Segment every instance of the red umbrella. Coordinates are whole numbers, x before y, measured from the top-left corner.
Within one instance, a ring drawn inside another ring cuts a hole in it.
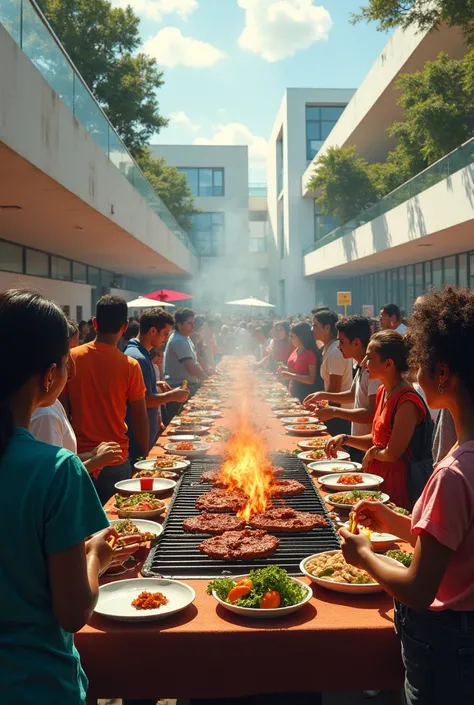
[[[165,289],[161,289],[148,294],[146,294],[146,298],[153,299],[159,301],[176,301],[194,298],[190,295],[185,293],[172,290]]]

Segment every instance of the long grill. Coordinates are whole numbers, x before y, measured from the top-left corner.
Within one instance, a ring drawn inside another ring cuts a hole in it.
[[[182,521],[188,517],[200,514],[194,505],[198,496],[213,489],[209,483],[200,483],[200,476],[205,471],[219,468],[223,461],[215,456],[192,463],[191,467],[184,475],[170,504],[164,526],[164,532],[156,547],[152,549],[142,570],[142,574],[150,577],[158,575],[169,578],[212,578],[224,575],[236,575],[243,574],[254,568],[260,568],[272,564],[281,566],[294,575],[300,574],[299,564],[302,559],[313,554],[339,548],[339,543],[335,529],[329,519],[326,507],[303,463],[299,459],[285,455],[275,455],[272,459],[275,464],[284,468],[284,478],[299,480],[307,489],[300,495],[284,499],[286,505],[298,510],[325,515],[329,522],[328,527],[320,527],[304,533],[275,533],[280,539],[279,547],[273,556],[246,562],[242,561],[226,561],[210,558],[199,551],[198,544],[210,536],[185,532],[182,528]]]

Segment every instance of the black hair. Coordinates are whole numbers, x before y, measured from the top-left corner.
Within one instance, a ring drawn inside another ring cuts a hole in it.
[[[371,336],[370,322],[366,317],[359,315],[351,315],[353,316],[344,317],[336,322],[336,327],[337,331],[342,333],[347,337],[350,342],[357,338],[359,339],[363,347],[366,348]]]
[[[129,323],[127,330],[123,333],[123,338],[125,341],[129,341],[137,336],[139,332],[140,328],[139,323],[134,320]]]
[[[469,289],[447,285],[444,290],[432,292],[424,296],[414,309],[410,319],[409,332],[411,346],[410,363],[415,367],[420,367],[433,376],[436,370],[437,363],[445,363],[449,368],[450,372],[458,377],[460,387],[470,398],[474,400],[474,367],[472,359],[474,343],[474,292]]]
[[[391,316],[395,316],[397,321],[401,320],[401,315],[399,307],[395,304],[387,304],[381,307],[381,313],[384,313],[391,317]]]
[[[286,336],[287,337],[288,337],[290,330],[290,326],[288,322],[286,321],[279,321],[274,324],[275,329],[279,328],[283,328],[285,330]]]
[[[310,310],[313,316],[323,311],[330,311],[329,307],[325,306],[319,306],[321,307],[316,307]]]
[[[58,305],[33,291],[11,289],[0,294],[0,338],[5,343],[0,347],[0,457],[4,453],[14,430],[14,422],[10,407],[11,398],[36,374],[43,374],[53,364],[61,367],[63,359],[69,352],[69,332],[67,319],[62,310]],[[25,330],[35,343],[34,356],[24,342]]]
[[[408,371],[409,367],[408,363],[409,349],[408,343],[401,334],[393,330],[381,330],[374,334],[370,340],[380,357],[381,361],[392,360],[396,368],[400,374]]]
[[[172,315],[165,311],[163,308],[158,307],[143,312],[140,317],[139,322],[139,330],[142,335],[147,333],[154,326],[159,332],[168,325],[173,326],[174,322]]]
[[[317,346],[315,342],[311,327],[308,323],[304,322],[299,322],[291,326],[290,331],[292,334],[299,338],[303,345],[306,350],[311,350],[315,353],[318,363],[320,363],[321,357],[321,352]]]
[[[189,318],[195,317],[195,312],[191,309],[187,308],[183,308],[177,310],[174,315],[174,320],[176,325],[178,324],[182,324]]]
[[[97,301],[96,312],[96,318],[99,333],[118,333],[121,327],[128,322],[128,314],[127,303],[122,297],[110,295],[105,295]]]
[[[331,328],[331,333],[335,338],[337,334],[336,328],[336,324],[339,319],[338,315],[332,310],[328,308],[321,308],[319,309],[315,309],[314,317],[317,319],[321,326],[329,325]]]
[[[79,333],[79,327],[76,322],[71,319],[67,319],[69,338],[70,340],[77,334]]]
[[[82,332],[82,328],[86,325],[91,325],[91,322],[90,324],[86,321],[85,320],[81,320],[78,324],[78,330],[81,334]]]

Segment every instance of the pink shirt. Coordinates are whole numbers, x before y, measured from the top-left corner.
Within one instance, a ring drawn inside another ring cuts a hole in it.
[[[453,555],[430,609],[437,611],[448,609],[460,611],[474,611],[474,440],[464,444],[438,463],[421,496],[413,509],[412,522],[412,530],[417,534],[426,531],[444,545],[454,551]]]

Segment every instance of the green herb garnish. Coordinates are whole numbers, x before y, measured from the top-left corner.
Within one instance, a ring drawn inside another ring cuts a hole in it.
[[[309,588],[304,588],[300,585],[292,581],[285,570],[277,566],[268,566],[261,569],[251,570],[249,576],[252,582],[253,586],[249,594],[237,600],[234,604],[241,607],[252,608],[260,608],[260,603],[264,595],[271,590],[279,592],[281,600],[280,607],[288,607],[302,602],[307,595]],[[207,585],[207,593],[211,595],[213,590],[222,601],[229,602],[227,596],[232,588],[236,585],[236,581],[230,578],[218,578]]]
[[[394,549],[387,551],[385,555],[391,558],[396,560],[402,564],[406,567],[410,567],[413,559],[413,554],[404,551],[400,549]]]

